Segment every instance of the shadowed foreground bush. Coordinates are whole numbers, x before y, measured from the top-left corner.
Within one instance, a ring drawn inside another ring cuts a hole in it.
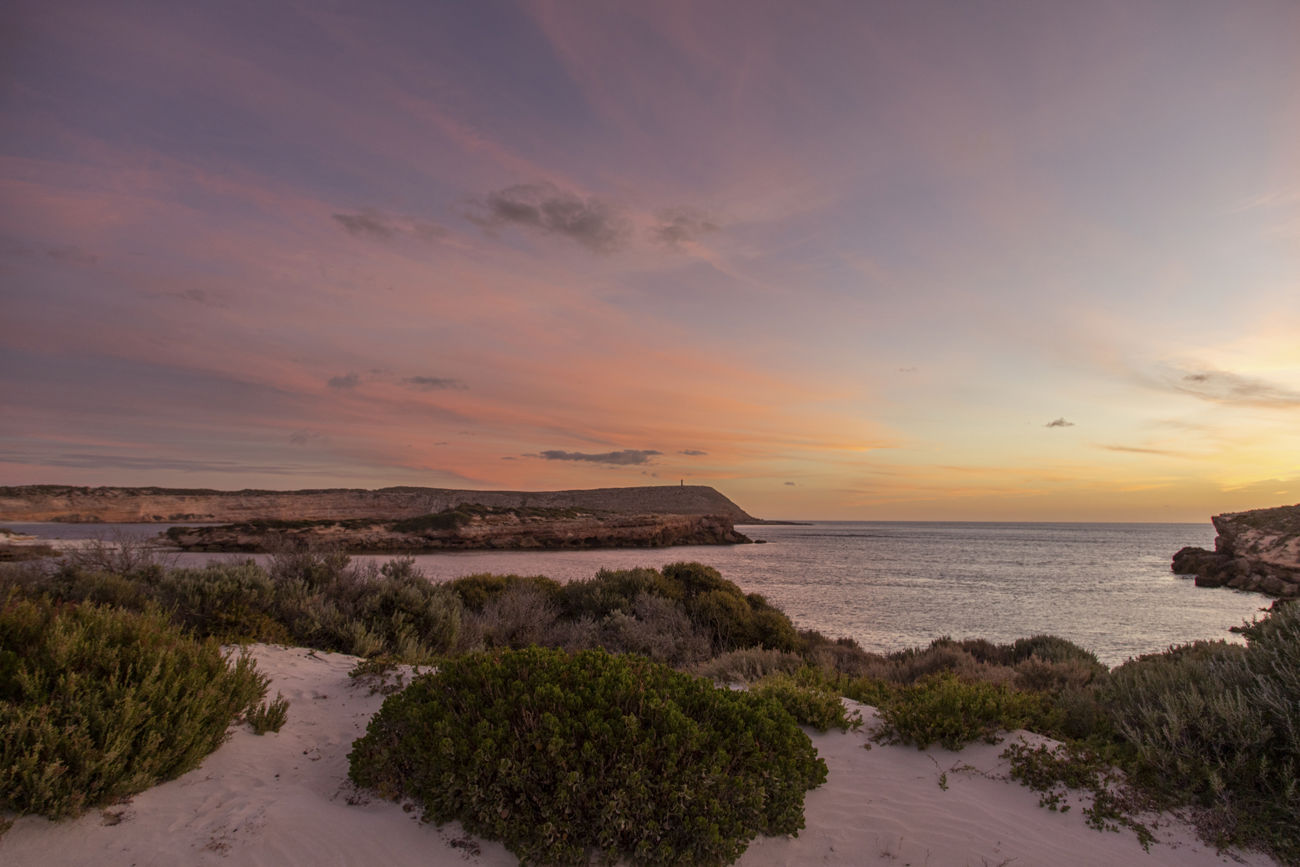
[[[757,682],[751,689],[756,695],[776,699],[800,725],[810,726],[823,733],[833,727],[843,731],[860,728],[863,722],[860,714],[848,711],[844,705],[840,693],[827,683],[823,675],[815,669],[805,668],[792,674],[774,673]]]
[[[1245,630],[1246,648],[1217,642],[1202,642],[1130,661],[1113,672],[1106,698],[1118,731],[1139,753],[1139,770],[1148,785],[1174,801],[1201,808],[1199,824],[1218,843],[1232,842],[1262,847],[1287,864],[1300,864],[1300,831],[1295,820],[1300,814],[1300,603],[1281,606]]]
[[[1030,693],[1019,692],[997,684],[961,681],[954,673],[946,672],[927,676],[913,684],[895,689],[879,707],[883,725],[880,736],[892,742],[913,743],[919,748],[925,748],[936,742],[952,751],[978,738],[994,744],[999,730],[1012,730],[1023,727],[1046,712],[1043,697]]]
[[[0,808],[58,818],[127,796],[192,769],[224,740],[228,725],[262,699],[267,682],[246,656],[230,664],[213,641],[201,643],[186,636],[155,609],[139,613],[87,605],[60,608],[45,600],[9,600],[0,611]]]
[[[422,806],[425,818],[440,824],[458,818],[469,832],[501,841],[525,863],[584,863],[594,854],[611,861],[622,856],[638,863],[720,864],[734,861],[757,834],[793,834],[803,827],[803,793],[825,781],[826,769],[806,736],[776,700],[723,689],[639,657],[586,651],[570,656],[560,651],[536,649],[472,654],[452,659],[387,700],[349,756],[352,780],[391,798],[410,797]]]
[[[140,611],[154,605],[196,635],[228,642],[248,640],[297,645],[364,656],[384,654],[406,662],[424,662],[454,647],[461,629],[461,602],[449,588],[429,582],[407,557],[382,564],[352,564],[349,557],[337,551],[287,548],[273,555],[265,568],[252,561],[210,564],[197,568],[165,568],[155,563],[120,572],[104,571],[72,562],[48,572],[0,570],[0,594],[8,588],[27,597],[49,596],[60,602],[95,602]]]

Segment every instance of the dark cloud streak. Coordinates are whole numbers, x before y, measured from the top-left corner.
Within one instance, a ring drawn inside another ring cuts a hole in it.
[[[425,376],[412,376],[401,379],[402,384],[415,389],[425,391],[454,389],[459,390],[468,389],[467,385],[458,379],[441,377]]]
[[[1184,455],[1174,451],[1160,449],[1130,446],[1105,444],[1098,446],[1102,449],[1115,452],[1162,456],[1171,457],[1183,457]]]
[[[628,233],[627,222],[608,205],[595,197],[584,198],[549,184],[520,184],[491,193],[485,198],[486,217],[470,217],[475,222],[487,229],[509,225],[521,226],[546,234],[566,237],[597,253],[613,252],[621,247]]]
[[[559,450],[549,450],[543,451],[537,456],[545,460],[558,461],[571,461],[597,463],[619,466],[647,464],[651,458],[663,454],[656,450],[646,450],[627,449],[619,451],[602,453],[591,453],[571,452]]]
[[[436,242],[447,234],[447,230],[438,224],[411,216],[386,213],[372,208],[367,208],[355,213],[336,213],[331,216],[348,234],[360,239],[386,241],[392,241],[407,238],[426,243]]]
[[[660,212],[657,216],[659,223],[650,230],[651,236],[654,240],[671,248],[678,248],[683,244],[697,241],[700,237],[720,230],[720,225],[705,215],[688,208],[675,208]]]

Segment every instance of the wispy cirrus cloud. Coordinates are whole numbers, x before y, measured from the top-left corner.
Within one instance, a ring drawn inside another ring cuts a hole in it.
[[[1097,447],[1105,450],[1114,452],[1171,457],[1183,457],[1184,454],[1176,451],[1163,449],[1144,447],[1130,446],[1115,444],[1102,444]]]
[[[300,446],[305,446],[311,443],[326,440],[326,435],[319,430],[302,429],[291,432],[288,437],[290,443]]]
[[[701,212],[688,208],[674,208],[661,211],[657,216],[657,223],[650,230],[651,239],[671,248],[678,248],[685,244],[696,241],[701,237],[718,231],[722,228],[717,222]]]
[[[621,248],[630,231],[628,221],[610,205],[595,197],[584,197],[561,189],[550,183],[514,185],[488,194],[483,203],[487,215],[470,216],[472,221],[486,228],[518,226],[543,234],[567,238],[597,253],[608,253]]]
[[[1160,372],[1151,380],[1156,386],[1216,403],[1272,408],[1289,408],[1300,407],[1300,390],[1259,377],[1249,376],[1228,371],[1209,368],[1187,368],[1171,367]]]
[[[100,453],[60,453],[45,455],[35,455],[12,450],[0,450],[0,462],[41,466],[82,469],[118,469],[128,471],[152,471],[159,470],[192,473],[216,472],[220,473],[247,472],[282,475],[290,475],[302,472],[303,467],[290,465],[256,464],[235,460],[152,457],[141,457]]]
[[[53,260],[65,263],[84,265],[91,265],[98,263],[98,257],[85,251],[78,247],[70,245],[65,245],[48,249],[45,254]]]
[[[333,213],[331,218],[348,234],[354,237],[368,240],[389,241],[406,238],[426,243],[436,242],[448,234],[447,230],[439,224],[412,216],[388,213],[374,208],[366,208],[354,213]]]
[[[348,390],[356,388],[360,383],[360,376],[354,372],[350,372],[346,374],[330,377],[326,383],[330,388],[340,390]]]

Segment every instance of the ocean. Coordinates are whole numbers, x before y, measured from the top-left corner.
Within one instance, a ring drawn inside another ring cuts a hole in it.
[[[676,561],[698,561],[712,566],[747,592],[759,593],[786,612],[799,628],[814,628],[832,637],[850,636],[868,650],[884,652],[925,645],[937,637],[981,637],[1000,643],[1037,634],[1058,634],[1094,652],[1107,665],[1197,639],[1241,640],[1228,629],[1250,619],[1271,600],[1236,590],[1199,588],[1169,571],[1171,555],[1185,545],[1213,546],[1214,529],[1208,524],[909,522],[821,522],[797,525],[742,526],[738,529],[766,544],[568,551],[480,551],[415,555],[416,564],[430,580],[441,581],[476,573],[544,574],[561,581],[593,576],[600,568],[658,567]],[[49,538],[84,538],[116,531],[139,537],[157,534],[161,525],[8,524],[14,529]],[[248,558],[232,554],[175,554],[178,565]]]

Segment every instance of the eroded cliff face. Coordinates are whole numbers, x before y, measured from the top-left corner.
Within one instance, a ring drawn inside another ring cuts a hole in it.
[[[289,546],[334,546],[352,553],[393,553],[447,550],[490,549],[538,549],[652,547],[694,544],[738,544],[752,541],[735,530],[730,518],[692,515],[636,515],[548,509],[496,509],[484,507],[470,511],[456,510],[405,520],[352,519],[341,521],[266,521],[203,527],[175,527],[167,532],[168,540],[184,550],[262,552]]]
[[[1280,598],[1300,598],[1300,505],[1296,505],[1219,515],[1211,518],[1217,532],[1214,552],[1195,547],[1183,548],[1174,555],[1172,569],[1179,574],[1194,575],[1197,586],[1226,586],[1263,593]]]
[[[629,514],[719,515],[739,524],[756,520],[715,489],[705,486],[657,486],[538,492],[476,491],[412,487],[279,491],[248,490],[232,491],[138,488],[46,486],[0,487],[0,521],[36,521],[128,523],[241,522],[260,520],[344,520],[366,518],[393,520],[435,513],[467,503],[497,508],[577,508]]]

